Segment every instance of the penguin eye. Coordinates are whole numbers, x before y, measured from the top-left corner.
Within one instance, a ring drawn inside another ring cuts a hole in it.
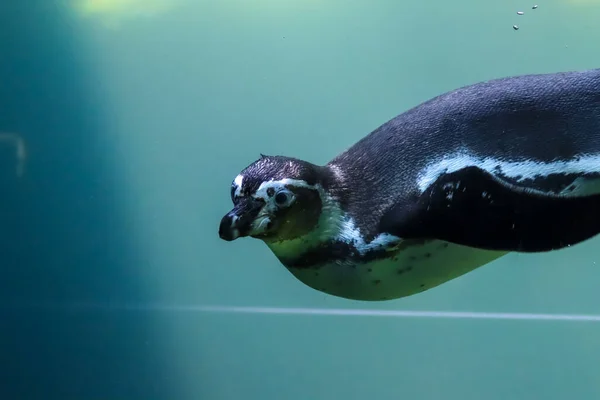
[[[280,206],[284,206],[289,205],[289,204],[292,199],[292,194],[286,191],[279,191],[275,196],[275,203]]]

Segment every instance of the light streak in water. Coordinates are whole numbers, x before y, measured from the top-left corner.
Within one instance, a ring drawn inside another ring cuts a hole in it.
[[[539,313],[511,313],[489,312],[430,311],[389,310],[310,308],[265,307],[255,306],[247,306],[175,305],[150,303],[146,304],[114,304],[92,303],[80,303],[76,304],[63,304],[16,307],[14,308],[45,309],[53,309],[59,311],[81,311],[144,312],[226,314],[253,314],[289,316],[293,315],[302,316],[367,317],[390,318],[410,318],[490,320],[536,321],[594,322],[600,322],[600,315],[590,314],[561,314]],[[6,310],[13,307],[1,307]]]

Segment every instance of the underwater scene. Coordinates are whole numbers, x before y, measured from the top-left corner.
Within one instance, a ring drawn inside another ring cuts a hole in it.
[[[282,399],[549,400],[600,398],[600,51],[600,0],[534,0],[433,2],[378,0],[38,0],[4,2],[0,7],[0,225],[0,400],[277,400]]]

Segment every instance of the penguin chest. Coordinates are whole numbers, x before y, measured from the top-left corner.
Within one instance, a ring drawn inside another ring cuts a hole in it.
[[[483,250],[457,245],[442,241],[436,240],[408,246],[390,254],[388,258],[382,258],[363,263],[340,260],[306,268],[287,267],[289,271],[303,283],[317,290],[336,296],[349,299],[368,301],[389,300],[409,296],[432,288],[465,274],[506,254],[505,252]]]

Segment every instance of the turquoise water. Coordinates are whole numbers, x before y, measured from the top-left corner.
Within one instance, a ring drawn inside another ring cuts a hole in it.
[[[400,399],[585,399],[599,397],[600,321],[544,320],[537,315],[600,315],[598,238],[563,251],[540,255],[510,255],[444,285],[412,297],[372,304],[340,299],[313,290],[293,278],[262,243],[248,239],[226,244],[217,235],[219,219],[230,208],[229,187],[237,172],[263,153],[289,155],[322,164],[393,116],[433,96],[469,83],[510,75],[599,67],[600,1],[592,0],[540,1],[538,9],[523,1],[485,2],[317,1],[129,1],[17,2],[0,8],[0,64],[0,132],[13,132],[28,145],[24,176],[16,177],[13,145],[0,141],[0,182],[3,188],[0,213],[0,257],[4,274],[0,284],[1,341],[0,398],[10,399]]]

